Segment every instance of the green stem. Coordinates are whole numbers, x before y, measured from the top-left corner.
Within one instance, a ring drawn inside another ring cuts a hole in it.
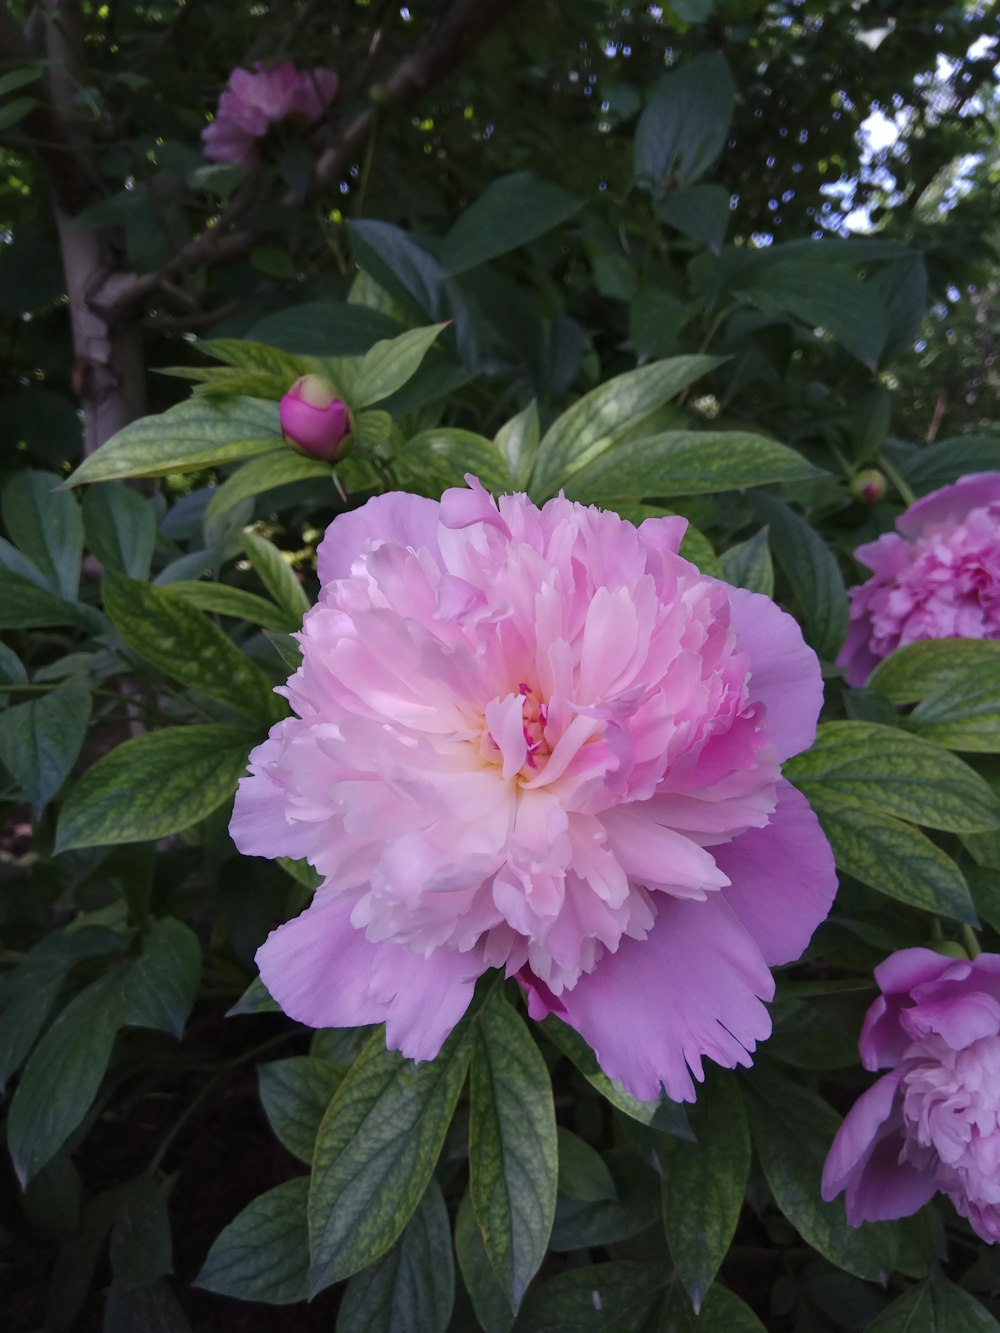
[[[887,461],[884,455],[880,455],[878,459],[879,466],[889,479],[907,506],[911,506],[915,503],[917,498],[909,486],[892,464]]]
[[[354,200],[353,213],[355,218],[361,217],[373,162],[376,141],[379,124],[379,109],[376,105],[366,144],[365,151],[357,193]]]
[[[962,938],[964,946],[971,960],[980,955],[982,951],[977,935],[970,925],[964,924],[962,927]]]

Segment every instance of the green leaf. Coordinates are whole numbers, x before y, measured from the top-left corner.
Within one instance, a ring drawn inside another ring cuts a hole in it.
[[[0,642],[0,692],[3,684],[28,684],[28,677],[25,668],[19,657],[7,644]]]
[[[244,500],[283,485],[302,480],[316,480],[318,496],[321,492],[322,485],[331,478],[331,465],[306,457],[289,447],[283,450],[275,450],[249,461],[234,472],[222,485],[215,489],[205,511],[205,522],[212,522]]]
[[[765,526],[752,537],[727,549],[720,558],[724,578],[729,583],[772,598],[774,590],[774,574],[768,539],[769,528]]]
[[[823,1164],[840,1123],[838,1115],[823,1100],[797,1083],[757,1066],[750,1084],[754,1094],[749,1106],[754,1145],[767,1180],[779,1209],[805,1241],[833,1264],[860,1278],[883,1282],[894,1268],[898,1230],[893,1222],[867,1223],[856,1229],[847,1225],[842,1202],[824,1203],[819,1192]]]
[[[617,1190],[614,1180],[602,1156],[585,1140],[560,1125],[558,1131],[558,1189],[560,1194],[570,1199],[593,1202],[617,1200]]]
[[[6,567],[0,567],[0,628],[43,628],[69,626],[100,632],[101,616],[92,608],[65,601],[21,573]]]
[[[769,526],[770,546],[795,594],[807,640],[822,659],[833,661],[841,649],[847,630],[850,609],[840,570],[830,549],[812,526],[797,515],[781,500],[767,494],[755,494],[752,498],[754,507]]]
[[[255,720],[274,721],[283,713],[273,693],[270,681],[221,630],[184,598],[168,588],[154,586],[108,571],[103,584],[105,608],[120,636],[139,656],[189,688],[221,702]]]
[[[355,304],[315,301],[288,307],[265,315],[248,330],[248,336],[259,342],[296,354],[323,357],[361,357],[376,341],[391,338],[403,332],[403,325],[381,311]]]
[[[569,1270],[545,1282],[532,1292],[517,1325],[518,1333],[637,1333],[643,1327],[660,1293],[669,1281],[669,1269],[664,1263],[609,1262]]]
[[[868,1327],[867,1333],[977,1333],[998,1333],[1000,1323],[970,1294],[938,1273],[929,1280],[911,1287],[888,1306]]]
[[[39,99],[32,96],[22,96],[14,98],[0,106],[0,131],[8,129],[19,122],[33,110],[40,105]]]
[[[192,1333],[191,1327],[170,1287],[162,1279],[144,1287],[128,1287],[116,1280],[109,1286],[104,1315],[103,1333],[133,1333],[140,1328],[145,1333]]]
[[[948,639],[915,643],[899,649],[879,664],[869,681],[869,687],[887,696],[894,704],[917,704],[904,722],[924,738],[953,750],[1000,753],[1000,643],[984,640]]]
[[[684,1293],[677,1284],[670,1291],[659,1328],[664,1333],[766,1333],[765,1328],[750,1308],[735,1294],[718,1284],[713,1284],[699,1314],[694,1314]]]
[[[286,1182],[256,1197],[216,1238],[194,1285],[222,1296],[277,1305],[291,1304],[306,1300],[309,1295],[309,1255],[306,1213],[309,1177],[301,1177]]]
[[[248,621],[279,633],[293,633],[302,623],[269,600],[226,584],[201,581],[178,580],[167,585],[171,594],[181,597],[199,610]]]
[[[385,399],[410,380],[419,368],[428,350],[445,327],[446,322],[411,330],[395,338],[375,343],[366,354],[358,370],[352,393],[352,406],[358,410]]]
[[[452,1033],[435,1061],[416,1064],[387,1049],[382,1029],[375,1032],[340,1085],[320,1125],[316,1140],[308,1210],[313,1294],[375,1262],[394,1244],[422,1197],[435,1166],[466,1075],[471,1051],[463,1028]]]
[[[536,460],[540,439],[540,426],[537,401],[533,398],[528,406],[504,424],[495,435],[494,440],[506,461],[508,469],[517,486],[523,489],[527,484]]]
[[[730,191],[720,184],[696,184],[684,189],[670,191],[656,206],[656,212],[661,219],[685,235],[703,243],[716,253],[721,251],[730,216]]]
[[[111,1230],[110,1255],[115,1280],[126,1288],[146,1287],[172,1271],[172,1245],[167,1192],[162,1183],[145,1174],[137,1180]]]
[[[793,450],[763,436],[727,431],[674,431],[635,439],[611,449],[567,478],[565,488],[567,495],[584,503],[603,503],[609,500],[680,496],[723,492],[774,483],[813,479],[824,475]]]
[[[526,1289],[544,1259],[554,1218],[558,1171],[558,1151],[551,1081],[544,1060],[522,1019],[497,988],[479,1013],[472,1060],[470,1088],[470,1157],[471,1191],[475,1214],[493,1269],[516,1312]]]
[[[197,951],[197,942],[189,928],[174,920],[158,922],[145,940],[143,952],[131,962],[120,963],[88,985],[61,1011],[30,1057],[12,1101],[8,1121],[8,1142],[14,1166],[22,1187],[54,1156],[84,1117],[93,1102],[107,1068],[118,1029],[124,1025],[152,1027],[178,1034],[197,985],[198,958],[193,974],[190,964],[192,944]]]
[[[81,559],[83,547],[83,529],[79,506],[72,496],[59,489],[60,479],[51,473],[24,470],[14,474],[3,489],[2,512],[9,536],[45,576],[52,589],[71,602],[76,598],[79,585]]]
[[[677,1275],[684,1286],[696,1314],[700,1309],[732,1241],[743,1203],[750,1166],[750,1139],[746,1113],[738,1084],[732,1074],[718,1074],[714,1069],[699,1093],[697,1105],[690,1116],[697,1143],[693,1145],[668,1137],[663,1144],[662,1204],[668,1245]]]
[[[310,604],[309,600],[290,565],[278,547],[260,535],[248,530],[243,533],[241,539],[242,549],[276,603],[285,610],[298,628]]]
[[[702,356],[680,356],[646,365],[612,378],[580,399],[554,421],[541,440],[531,483],[532,495],[540,501],[556,493],[568,478],[607,450],[625,428],[633,428],[646,416],[662,406],[693,382],[721,364],[720,358]]]
[[[258,1075],[260,1098],[269,1122],[277,1137],[291,1153],[306,1163],[311,1163],[318,1128],[340,1080],[340,1070],[328,1061],[310,1056],[295,1056],[259,1066]]]
[[[894,727],[864,722],[821,722],[812,749],[789,760],[783,773],[811,799],[819,785],[869,804],[882,813],[933,828],[957,832],[989,831],[1000,826],[1000,805],[987,783],[966,763],[935,745]]]
[[[810,801],[833,850],[838,870],[908,905],[975,925],[977,916],[965,880],[953,860],[919,830],[891,816],[882,814],[865,802],[819,783],[810,787]]]
[[[254,978],[238,1000],[225,1014],[225,1018],[261,1013],[282,1013],[280,1006],[274,1001],[258,976]]]
[[[611,1080],[601,1071],[593,1051],[574,1029],[551,1015],[541,1023],[542,1030],[559,1051],[569,1059],[592,1086],[596,1088],[607,1101],[630,1118],[653,1129],[675,1134],[688,1139],[693,1138],[681,1108],[662,1095],[659,1101],[641,1101],[630,1094],[619,1084]]]
[[[854,357],[874,371],[887,338],[888,324],[885,308],[875,283],[866,283],[850,272],[806,259],[788,259],[749,269],[735,284],[735,294],[767,314],[791,315],[812,328],[820,327],[832,336]]]
[[[62,808],[57,832],[56,853],[83,847],[158,839],[187,829],[232,798],[238,780],[245,770],[252,738],[241,730],[218,723],[171,728],[127,740],[92,765],[74,786]]]
[[[680,67],[662,77],[641,116],[636,130],[634,177],[643,187],[655,193],[667,188],[668,180],[684,188],[700,179],[714,162],[724,146],[733,112],[735,88],[728,64],[719,52],[710,52],[686,59]]]
[[[883,365],[910,349],[919,335],[928,302],[928,276],[924,257],[917,253],[883,266],[872,280],[885,311],[887,332],[880,360]]]
[[[160,415],[141,418],[116,434],[81,464],[67,482],[71,486],[123,477],[158,476],[206,468],[286,447],[282,439],[277,404],[266,400],[236,397],[223,399],[196,397],[172,407]]]
[[[1000,442],[996,435],[969,435],[942,439],[931,446],[925,446],[899,459],[899,470],[918,496],[956,481],[963,475],[976,472],[996,470],[1000,461]]]
[[[516,490],[516,484],[508,469],[500,448],[496,442],[469,431],[445,427],[436,427],[413,436],[396,456],[395,465],[410,489],[436,497],[447,487],[464,486],[465,473],[475,474],[490,493],[498,495]]]
[[[5,96],[10,92],[38,80],[41,75],[43,67],[40,63],[35,65],[27,65],[12,69],[0,76],[0,96]]]
[[[662,1231],[659,1179],[662,1158],[661,1147],[665,1135],[651,1133],[641,1142],[640,1155],[618,1147],[609,1150],[605,1159],[612,1174],[617,1197],[611,1200],[583,1201],[560,1197],[549,1249],[560,1252],[608,1246],[626,1241],[658,1225]]]
[[[585,205],[583,199],[552,183],[539,180],[531,171],[520,171],[498,178],[491,183],[477,201],[461,214],[445,237],[440,254],[440,262],[446,276],[456,276],[492,259],[516,249],[552,230],[576,214]]]
[[[462,1277],[478,1321],[485,1333],[508,1333],[516,1318],[506,1296],[495,1275],[487,1254],[481,1233],[475,1221],[470,1192],[466,1191],[458,1210],[455,1227],[455,1248]]]
[[[82,515],[87,545],[99,562],[106,568],[113,569],[140,580],[148,578],[156,540],[156,518],[151,503],[124,484],[93,486],[85,492],[82,505]]]
[[[16,778],[26,796],[36,818],[59,790],[77,760],[85,738],[91,710],[91,695],[85,683],[78,678],[72,678],[56,690],[11,708],[0,714],[0,760]]]
[[[374,1264],[354,1275],[347,1284],[338,1313],[336,1328],[342,1333],[395,1333],[406,1328],[421,1333],[446,1333],[454,1304],[454,1263],[448,1213],[440,1188],[432,1177],[422,1199],[399,1239],[389,1252]]]

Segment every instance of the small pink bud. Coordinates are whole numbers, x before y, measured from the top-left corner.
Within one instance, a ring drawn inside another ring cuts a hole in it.
[[[876,469],[870,468],[861,471],[854,476],[851,483],[851,492],[856,499],[867,505],[873,505],[881,500],[886,492],[886,480],[882,473]]]
[[[281,399],[279,413],[281,426],[286,439],[310,456],[324,461],[335,462],[341,452],[340,446],[350,429],[350,419],[346,404],[338,398],[332,385],[320,375],[310,374],[299,379]]]

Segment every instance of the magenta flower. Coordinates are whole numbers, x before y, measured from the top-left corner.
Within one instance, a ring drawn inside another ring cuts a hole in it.
[[[846,1189],[847,1218],[851,1225],[912,1215],[940,1189],[985,1241],[1000,1241],[1000,955],[982,954],[972,961],[958,961],[927,949],[913,948],[896,952],[874,971],[882,993],[868,1011],[858,1046],[866,1069],[891,1069],[857,1100],[839,1129],[824,1167],[822,1193],[827,1202]]]
[[[349,413],[346,404],[336,396],[336,392],[326,379],[319,375],[311,374],[300,378],[282,398],[279,407],[280,424],[286,438],[314,458],[332,462],[338,457],[341,445],[350,429]]]
[[[310,124],[319,120],[336,96],[340,79],[335,72],[319,68],[299,73],[290,60],[268,68],[258,61],[255,74],[240,68],[232,70],[227,87],[220,96],[216,118],[202,132],[205,156],[211,160],[235,163],[249,169],[257,159],[257,142],[273,125],[295,114]]]
[[[477,977],[493,967],[519,979],[534,1018],[556,1013],[591,1043],[604,1070],[638,1096],[692,1100],[705,1055],[724,1066],[748,1065],[756,1042],[770,1035],[771,965],[797,959],[830,906],[836,885],[832,854],[805,799],[780,777],[780,762],[811,744],[822,697],[819,666],[795,622],[768,599],[706,577],[676,553],[686,524],[682,518],[647,519],[638,529],[615,514],[553,498],[540,510],[523,494],[491,498],[472,477],[439,502],[392,492],[334,520],[319,549],[320,598],[300,632],[303,662],[284,690],[294,710],[251,755],[251,776],[241,782],[230,831],[244,854],[306,858],[324,878],[309,909],[271,934],[256,955],[264,984],[289,1015],[314,1027],[386,1023],[388,1045],[417,1060],[431,1059],[468,1006]]]
[[[848,684],[862,687],[879,661],[899,647],[920,640],[960,637],[1000,639],[1000,473],[969,474],[915,502],[896,522],[897,530],[855,550],[856,559],[873,571],[873,578],[851,590],[851,624],[837,663],[844,668]]]

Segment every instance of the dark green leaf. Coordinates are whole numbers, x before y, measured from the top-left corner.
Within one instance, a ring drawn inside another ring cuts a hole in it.
[[[258,1074],[260,1097],[272,1129],[287,1149],[305,1163],[311,1163],[317,1130],[340,1080],[340,1070],[330,1062],[310,1056],[296,1056],[258,1066]]]
[[[248,531],[242,534],[241,544],[245,553],[274,600],[299,625],[309,605],[309,601],[296,575],[278,547],[259,534]]]
[[[554,184],[539,180],[530,171],[521,171],[495,179],[476,202],[461,214],[445,238],[441,253],[441,266],[446,275],[455,276],[519,247],[555,228],[583,208],[584,200]]]
[[[11,538],[45,576],[54,591],[71,601],[77,597],[83,542],[83,528],[78,504],[72,496],[59,489],[60,479],[51,473],[26,470],[16,473],[4,487],[2,501],[3,518]]]
[[[1000,1323],[971,1295],[939,1274],[930,1280],[911,1287],[900,1296],[868,1326],[868,1333],[978,1333],[998,1333]]]
[[[475,1221],[470,1192],[466,1192],[459,1207],[455,1227],[455,1245],[460,1271],[478,1321],[485,1333],[509,1333],[515,1318],[509,1302],[495,1275],[487,1254],[481,1233]]]
[[[684,187],[700,179],[719,155],[726,141],[734,103],[734,82],[728,65],[721,53],[711,52],[686,59],[680,68],[662,77],[638,123],[635,139],[635,179],[654,194],[668,188],[668,182]]]
[[[774,591],[774,571],[768,541],[769,528],[765,526],[752,537],[728,549],[720,558],[724,578],[728,583],[771,597]]]
[[[375,1032],[340,1085],[320,1125],[315,1146],[308,1212],[313,1294],[376,1261],[394,1244],[422,1197],[435,1166],[466,1075],[471,1045],[461,1028],[450,1036],[435,1061],[417,1064],[386,1048],[382,1029]]]
[[[437,497],[450,486],[464,486],[465,473],[474,473],[491,493],[498,495],[516,490],[516,484],[508,469],[502,452],[497,443],[475,433],[455,428],[441,427],[424,431],[411,438],[397,455],[396,466],[411,489]]]
[[[494,1270],[515,1311],[544,1257],[552,1227],[557,1192],[558,1158],[555,1115],[550,1077],[544,1061],[525,1024],[498,987],[479,1013],[472,1063],[470,1089],[470,1158],[471,1190],[475,1216]]]
[[[669,1268],[663,1263],[610,1262],[570,1270],[548,1280],[532,1292],[517,1325],[518,1333],[640,1333],[660,1293],[669,1280]]]
[[[312,480],[316,483],[316,495],[321,496],[324,485],[332,478],[330,464],[307,457],[290,448],[275,450],[249,461],[239,468],[220,486],[214,491],[205,511],[205,522],[216,520],[245,499],[295,481]]]
[[[661,219],[687,236],[701,242],[717,253],[721,250],[730,216],[730,191],[720,184],[695,184],[683,189],[669,191],[657,205],[656,210]]]
[[[258,976],[254,978],[238,1001],[226,1012],[225,1018],[260,1013],[276,1013],[281,1012],[280,1006],[274,1001]]]
[[[307,1176],[285,1182],[255,1198],[217,1237],[195,1282],[195,1286],[226,1296],[278,1305],[290,1304],[305,1300],[309,1294],[309,1254],[306,1212],[309,1183]]]
[[[835,338],[849,353],[871,369],[875,370],[886,339],[888,324],[884,305],[875,283],[866,283],[852,273],[807,259],[790,259],[750,269],[735,284],[736,294],[766,313],[793,316],[812,328],[821,328]]]
[[[1000,435],[970,435],[942,439],[934,444],[920,448],[900,460],[900,471],[918,496],[956,481],[965,474],[1000,469]]]
[[[565,484],[566,494],[584,503],[603,503],[608,500],[682,496],[729,491],[773,483],[813,479],[823,474],[795,451],[765,437],[732,431],[672,431],[662,434],[639,438],[611,449],[568,477]]]
[[[848,1226],[841,1201],[825,1204],[820,1196],[820,1178],[823,1164],[839,1124],[839,1117],[822,1099],[790,1080],[758,1067],[753,1072],[752,1087],[755,1094],[749,1105],[754,1144],[764,1172],[779,1209],[803,1238],[833,1264],[860,1278],[884,1282],[894,1266],[898,1233],[894,1223],[863,1224],[859,1229]]]
[[[69,480],[70,485],[134,476],[159,476],[209,467],[283,448],[277,403],[253,398],[214,399],[200,396],[178,404],[161,415],[142,418],[116,434],[80,465]]]
[[[37,819],[46,804],[56,795],[77,760],[85,738],[91,710],[91,693],[80,678],[72,678],[59,688],[0,713],[0,759],[15,777],[23,790]]]
[[[870,680],[870,687],[887,696],[894,704],[918,704],[905,720],[922,737],[954,750],[1000,753],[1000,643],[985,640],[947,639],[910,644],[896,651],[878,665]]]
[[[821,658],[832,662],[842,646],[848,625],[849,609],[844,583],[835,559],[828,546],[812,527],[776,497],[760,493],[752,497],[754,506],[769,526],[769,539],[772,550],[794,591],[799,607],[806,637]]]
[[[136,1333],[141,1329],[143,1333],[191,1333],[191,1328],[173,1292],[165,1282],[159,1281],[149,1286],[131,1288],[115,1280],[109,1288],[105,1310],[103,1333]]]
[[[918,254],[908,256],[882,267],[872,280],[885,311],[887,332],[880,360],[884,364],[910,349],[918,336],[928,305],[928,274],[923,256]]]
[[[163,1031],[179,1039],[194,1003],[201,975],[201,948],[197,937],[190,927],[176,918],[166,917],[154,922],[144,935],[140,954],[129,966],[121,990],[120,1020],[122,1025],[143,1027]]]
[[[253,740],[240,730],[217,723],[175,728],[141,736],[123,743],[95,763],[76,783],[62,809],[57,834],[57,851],[90,846],[152,840],[181,831],[198,822],[232,797]]]
[[[446,1333],[454,1301],[454,1264],[448,1212],[439,1186],[432,1177],[422,1199],[399,1239],[384,1257],[352,1277],[346,1287],[338,1313],[336,1326],[340,1333]]]
[[[617,1199],[617,1189],[613,1178],[601,1154],[582,1138],[560,1125],[558,1129],[558,1192],[570,1199],[592,1202]]]
[[[99,562],[106,568],[113,569],[140,580],[148,578],[156,540],[156,518],[151,503],[124,484],[107,484],[88,488],[84,495],[82,513],[87,545]]]
[[[303,303],[270,313],[253,325],[247,335],[255,340],[299,355],[349,357],[362,355],[378,340],[394,337],[403,332],[403,326],[383,312],[355,304],[316,301]]]
[[[220,701],[255,720],[272,721],[281,715],[270,681],[223,632],[181,595],[108,571],[103,584],[105,609],[125,642],[143,658],[189,688]]]
[[[712,1286],[699,1314],[693,1312],[687,1297],[678,1284],[672,1287],[656,1333],[766,1333],[764,1326],[753,1312],[737,1295],[717,1284]]]
[[[745,1108],[733,1075],[713,1072],[701,1090],[690,1120],[698,1143],[694,1145],[666,1137],[663,1144],[662,1200],[667,1241],[675,1269],[688,1294],[695,1312],[699,1311],[731,1243],[741,1211],[750,1167],[750,1140]]]
[[[518,487],[526,487],[536,460],[540,439],[540,427],[537,401],[533,399],[526,408],[504,424],[497,433],[494,440],[506,462],[511,476]]]
[[[146,1175],[139,1178],[111,1229],[110,1256],[116,1281],[126,1288],[146,1287],[172,1271],[172,1246],[167,1191],[162,1183]]]

